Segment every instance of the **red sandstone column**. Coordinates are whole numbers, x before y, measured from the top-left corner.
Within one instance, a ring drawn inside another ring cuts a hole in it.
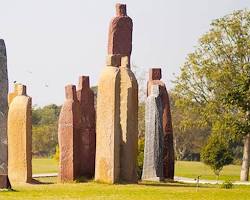
[[[168,93],[165,85],[161,80],[162,77],[161,72],[161,68],[151,68],[149,72],[149,80],[147,86],[147,96],[149,96],[151,92],[151,86],[154,85],[159,85],[160,87],[160,95],[162,100],[163,110],[163,118],[162,116],[163,122],[163,128],[164,140],[163,161],[163,174],[164,178],[169,179],[174,179],[174,155],[173,138],[173,134],[172,123],[170,105]]]
[[[128,15],[127,17],[126,6],[125,4],[116,4],[116,17],[115,17],[111,20],[109,28],[108,49],[108,54],[119,54],[127,56],[130,56],[132,51],[132,36],[133,24],[132,20]]]
[[[95,156],[96,142],[95,119],[94,95],[94,92],[90,89],[89,78],[88,76],[80,76],[79,81],[77,93],[77,98],[80,104],[81,119],[80,134],[79,132],[80,138],[81,146],[79,154],[79,158],[81,162],[80,168],[80,172],[81,176],[84,176],[90,178],[94,176],[95,168]]]
[[[60,152],[59,165],[59,181],[63,182],[70,181],[74,180],[80,176],[80,166],[79,151],[81,147],[80,139],[79,134],[79,130],[81,121],[80,114],[80,107],[79,103],[77,99],[76,91],[76,87],[73,85],[68,85],[65,87],[66,99],[61,110],[59,118],[59,125],[58,129],[59,145]]]

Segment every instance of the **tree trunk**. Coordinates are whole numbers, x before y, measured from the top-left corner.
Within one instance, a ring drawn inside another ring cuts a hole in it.
[[[249,134],[245,137],[244,142],[244,144],[243,157],[241,171],[240,180],[243,181],[248,181],[249,177],[249,170],[250,154],[250,134]]]

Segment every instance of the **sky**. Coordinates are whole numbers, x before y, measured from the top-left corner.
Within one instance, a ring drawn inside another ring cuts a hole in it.
[[[9,81],[11,92],[14,81],[27,85],[28,95],[32,97],[33,105],[42,106],[53,103],[60,105],[64,100],[64,86],[68,84],[77,84],[79,75],[89,75],[91,86],[97,85],[100,74],[104,67],[107,54],[108,27],[111,18],[115,16],[115,3],[127,3],[127,13],[133,20],[133,47],[131,60],[134,65],[147,72],[150,67],[162,67],[162,79],[170,90],[173,86],[172,82],[179,73],[188,53],[192,52],[200,36],[209,30],[211,21],[237,10],[250,7],[250,0],[127,0],[121,1],[103,0],[0,0],[1,9],[0,16],[0,38],[4,39],[7,47]]]

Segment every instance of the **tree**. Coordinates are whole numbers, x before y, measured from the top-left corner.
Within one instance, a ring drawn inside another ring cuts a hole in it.
[[[58,123],[58,119],[61,107],[54,104],[49,105],[45,106],[42,108],[38,107],[38,108],[34,107],[32,111],[32,150],[34,155],[41,156],[48,156],[54,154],[58,140],[57,133]]]
[[[204,163],[210,166],[213,171],[217,177],[217,181],[218,183],[219,175],[224,166],[227,165],[231,164],[233,160],[233,155],[231,150],[226,142],[217,135],[213,135],[213,136],[209,138],[207,145],[202,149],[201,153],[201,157]]]
[[[198,119],[190,123],[195,123],[201,126],[210,126],[212,133],[216,126],[216,131],[220,130],[226,130],[227,138],[232,141],[240,138],[244,138],[244,151],[242,167],[242,180],[247,180],[248,176],[250,147],[250,139],[249,135],[250,131],[249,113],[250,109],[250,91],[249,87],[250,83],[250,12],[247,10],[240,10],[212,22],[210,30],[200,38],[199,42],[194,52],[188,55],[187,60],[181,70],[181,74],[176,81],[175,94],[181,97],[176,103],[186,107],[190,111],[199,115]],[[222,133],[224,131],[218,131]]]

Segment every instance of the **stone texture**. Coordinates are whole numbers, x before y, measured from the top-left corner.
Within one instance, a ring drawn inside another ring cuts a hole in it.
[[[8,179],[8,152],[7,131],[7,122],[8,104],[7,100],[8,94],[8,81],[7,64],[7,60],[6,49],[5,45],[4,40],[0,39],[0,188],[10,188],[10,185]]]
[[[168,93],[165,84],[160,80],[162,76],[161,75],[161,69],[159,68],[151,68],[149,74],[149,80],[147,86],[147,95],[150,95],[151,91],[151,86],[154,85],[159,85],[160,89],[160,96],[162,101],[163,111],[163,117],[162,115],[163,125],[164,144],[163,159],[163,175],[165,179],[173,179],[174,177],[174,161],[175,163],[174,154],[173,137],[173,133],[171,115],[170,105]]]
[[[132,35],[133,23],[131,18],[127,16],[126,8],[126,4],[116,4],[116,17],[115,17],[111,20],[109,28],[108,49],[108,54],[112,55],[113,54],[118,54],[130,56],[132,49]]]
[[[96,157],[95,176],[95,180],[103,182],[111,183],[115,183],[119,181],[120,167],[120,142],[121,138],[120,121],[119,111],[120,93],[120,77],[119,68],[112,66],[107,66],[101,74],[98,85],[97,103],[96,122]],[[107,63],[113,63],[111,62],[117,59],[112,56],[108,56],[108,60]]]
[[[133,24],[131,18],[128,17],[126,13],[126,5],[122,4],[116,4],[116,10],[117,16],[111,20],[109,29],[108,52],[106,67],[103,71],[99,80],[97,102],[96,141],[96,157],[95,180],[109,183],[126,182],[133,183],[137,182],[136,166],[138,133],[138,86],[136,78],[130,68],[130,57],[132,49],[132,29]]]
[[[151,89],[151,94],[147,98],[145,106],[145,137],[144,156],[143,171],[142,176],[142,180],[157,180],[159,181],[163,179],[163,137],[162,116],[163,108],[161,99],[160,94],[159,85],[153,85]]]
[[[80,172],[81,176],[87,177],[90,178],[94,176],[95,166],[96,135],[95,126],[95,117],[94,96],[94,92],[90,89],[89,78],[88,76],[81,76],[80,78],[79,76],[79,81],[77,93],[77,98],[80,104],[81,118],[80,133],[79,133],[81,145],[79,156],[81,161]]]
[[[138,134],[138,87],[136,79],[132,71],[131,71],[128,57],[122,57],[119,55],[110,55],[106,58],[108,59],[107,64],[112,64],[115,66],[107,66],[102,73],[98,85],[97,108],[97,127],[96,131],[97,135],[96,152],[96,166],[95,179],[99,181],[111,183],[124,182],[128,182],[132,183],[137,182],[136,166]],[[115,67],[118,65],[122,65],[119,67]]]
[[[130,69],[129,56],[121,57],[120,76],[120,122],[122,141],[121,139],[120,156],[120,180],[126,182],[133,183],[137,182],[137,156],[138,134],[138,86],[137,81],[133,73]]]
[[[76,88],[74,85],[68,85],[65,87],[66,99],[61,110],[59,118],[58,135],[60,155],[59,160],[59,181],[62,182],[72,181],[79,177],[80,177],[80,167],[81,161],[79,156],[79,152],[81,147],[80,136],[79,137],[81,120],[80,105],[78,99],[77,101]]]
[[[14,87],[18,89],[17,90],[16,97],[13,98],[9,105],[8,122],[8,155],[9,173],[9,177],[11,182],[23,182],[23,183],[32,181],[32,162],[31,164],[32,156],[32,109],[31,111],[32,105],[32,101],[31,97],[27,96],[26,91],[26,86],[20,84]]]

